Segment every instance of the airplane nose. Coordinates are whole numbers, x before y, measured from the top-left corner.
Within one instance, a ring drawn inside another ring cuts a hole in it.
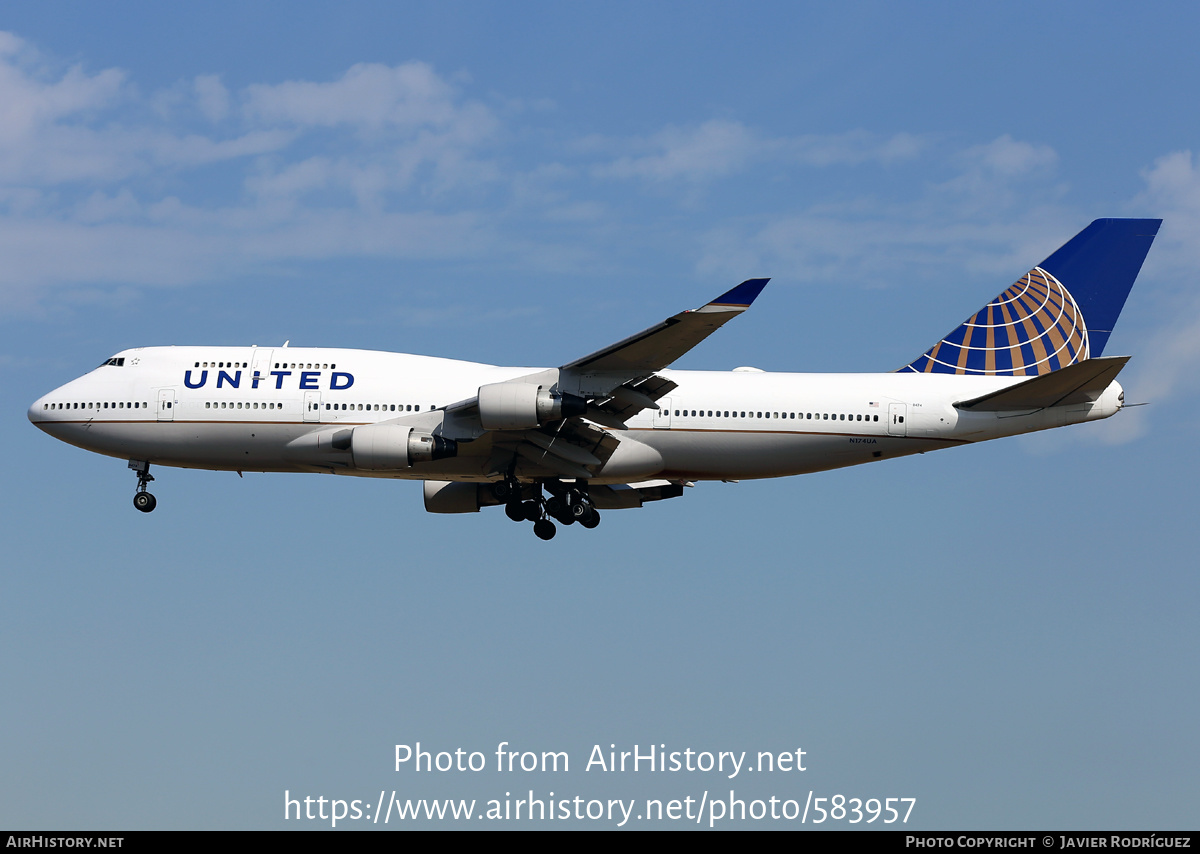
[[[33,402],[27,411],[27,418],[36,426],[45,432],[52,422],[47,409],[48,401],[54,394],[54,391],[49,394],[44,396]]]

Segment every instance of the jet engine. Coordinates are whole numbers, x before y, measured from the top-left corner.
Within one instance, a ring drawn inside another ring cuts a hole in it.
[[[353,457],[354,467],[362,470],[379,471],[409,468],[416,463],[433,461],[457,456],[458,446],[456,441],[417,430],[411,426],[391,424],[362,425],[336,434],[332,440],[332,446],[337,450],[350,450]]]
[[[507,382],[480,386],[478,392],[478,401],[481,425],[488,430],[513,430],[530,429],[546,423],[584,414],[587,408],[586,399],[575,395],[563,393],[554,393],[541,386],[518,382]]]
[[[466,482],[425,481],[423,485],[424,504],[427,512],[436,513],[457,513],[478,512],[482,506],[495,505],[499,503],[489,484]]]

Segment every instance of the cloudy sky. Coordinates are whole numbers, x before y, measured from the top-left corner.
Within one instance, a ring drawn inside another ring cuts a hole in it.
[[[1194,495],[1200,312],[1200,121],[1194,108],[1198,14],[1176,4],[505,4],[210,4],[190,10],[141,3],[64,3],[7,9],[0,24],[0,426],[10,457],[0,517],[6,553],[0,623],[1,825],[50,828],[273,828],[322,825],[284,820],[284,793],[373,801],[380,793],[487,800],[518,789],[588,798],[683,797],[734,790],[752,797],[917,797],[909,825],[924,828],[1155,828],[1191,826],[1197,794]],[[678,368],[873,372],[903,365],[1098,216],[1159,216],[1165,221],[1108,350],[1135,357],[1122,377],[1128,401],[1149,403],[1104,423],[853,470],[767,483],[701,484],[680,500],[606,516],[601,528],[540,542],[497,512],[448,519],[424,515],[416,485],[303,476],[158,471],[159,510],[145,518],[129,505],[135,480],[122,463],[57,444],[25,421],[28,403],[125,347],[170,344],[291,344],[396,350],[506,364],[560,365],[759,274],[773,279],[755,307],[686,357]],[[593,744],[721,751],[806,750],[809,771],[732,781],[711,773],[606,775],[582,770]],[[392,770],[394,744],[492,751],[498,742],[570,753],[570,773],[417,775]]]

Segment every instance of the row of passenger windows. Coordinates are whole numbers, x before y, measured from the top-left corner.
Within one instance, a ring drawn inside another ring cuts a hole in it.
[[[858,421],[879,422],[879,415],[814,413],[796,412],[763,412],[695,410],[686,410],[674,410],[675,417],[708,417],[772,419],[842,421]]]
[[[327,411],[358,411],[403,412],[422,411],[421,405],[403,404],[348,404],[326,403],[323,408]],[[320,404],[309,403],[310,412],[319,408]],[[427,409],[432,410],[435,406],[431,405]]]
[[[202,362],[198,361],[194,363],[194,368],[250,368],[249,363],[244,362],[206,361]],[[274,369],[288,368],[299,369],[336,369],[336,364],[306,363],[274,363]],[[118,361],[123,364],[124,359],[111,360],[106,364],[112,364]]]
[[[88,410],[113,409],[130,409],[149,408],[149,404],[145,402],[74,402],[70,403],[50,403],[42,405],[44,410],[77,410],[84,409]]]
[[[284,407],[282,403],[278,403],[272,402],[268,403],[248,402],[205,402],[205,409],[259,409],[282,410]]]
[[[405,404],[346,404],[326,403],[323,408],[327,411],[364,411],[387,412],[405,412],[422,411],[421,405]],[[205,409],[260,409],[280,410],[284,408],[283,403],[233,402],[205,402]],[[307,407],[309,411],[316,411],[321,405],[317,403],[309,403]],[[427,409],[432,410],[435,406],[431,405]]]

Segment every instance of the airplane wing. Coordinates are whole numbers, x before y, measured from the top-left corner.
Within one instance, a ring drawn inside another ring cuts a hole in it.
[[[641,376],[665,368],[689,351],[729,320],[749,307],[768,282],[767,277],[747,280],[698,309],[681,312],[637,334],[563,366],[562,370],[595,373],[614,373]]]
[[[627,420],[646,408],[659,409],[656,401],[677,387],[673,381],[657,374],[750,305],[770,280],[758,277],[742,283],[696,310],[681,312],[633,336],[560,367],[481,387],[478,395],[446,407],[433,418],[444,418],[438,432],[462,442],[490,434],[494,454],[485,468],[491,476],[507,471],[517,457],[551,474],[567,478],[589,478],[605,464],[622,441],[604,428],[623,429]],[[656,487],[645,495],[657,497]]]
[[[635,335],[555,369],[510,380],[505,386],[540,385],[559,400],[570,398],[578,404],[569,411],[604,426],[621,430],[629,418],[647,408],[657,409],[656,400],[670,393],[677,384],[655,373],[674,362],[735,316],[746,310],[767,284],[767,277],[746,280],[698,309],[681,312]],[[445,407],[448,414],[458,419],[478,417],[481,400],[476,396]],[[586,411],[578,407],[586,402]]]

